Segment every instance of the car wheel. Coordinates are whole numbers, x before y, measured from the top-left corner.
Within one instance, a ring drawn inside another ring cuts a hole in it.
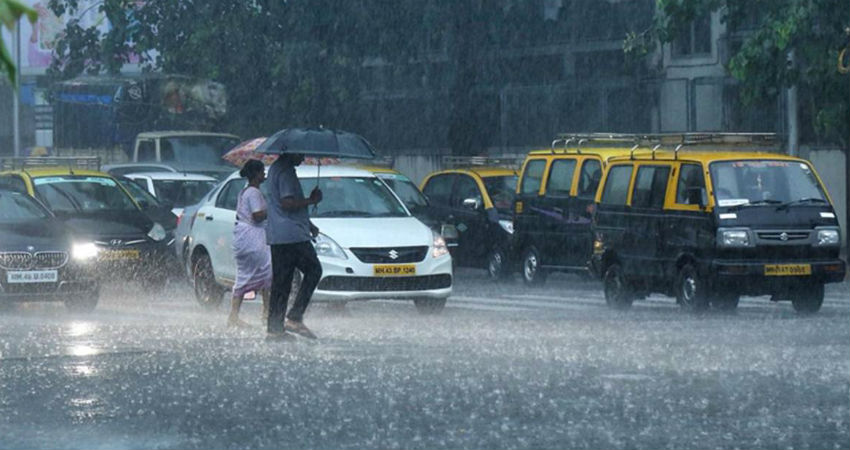
[[[606,303],[610,308],[621,310],[629,309],[634,301],[634,292],[625,277],[622,269],[619,264],[612,264],[605,272],[603,279],[604,292]]]
[[[439,314],[444,308],[446,304],[446,298],[439,299],[425,298],[419,299],[414,299],[414,303],[417,310],[420,314],[430,315],[435,314]]]
[[[540,257],[538,252],[535,247],[531,246],[524,250],[522,258],[522,275],[524,283],[530,286],[539,286],[545,282],[546,274],[544,270],[540,266]]]
[[[820,283],[813,285],[804,285],[799,288],[792,291],[792,306],[798,313],[809,314],[818,312],[822,306],[825,294],[824,284]]]
[[[209,255],[203,253],[198,256],[195,262],[193,270],[193,280],[195,296],[199,304],[205,308],[216,308],[222,303],[225,290],[217,283],[214,276],[213,269]]]
[[[507,255],[505,251],[501,248],[495,248],[490,251],[487,257],[487,272],[490,279],[494,281],[502,281],[509,277],[510,273],[508,268]]]
[[[99,290],[95,290],[87,293],[79,294],[79,297],[75,297],[67,298],[64,302],[66,309],[75,313],[87,313],[93,311],[96,307],[99,301]]]
[[[710,301],[711,306],[715,309],[721,311],[734,311],[737,307],[739,303],[740,296],[736,294],[730,293],[719,293],[714,296]]]
[[[686,264],[680,269],[676,287],[677,301],[684,310],[695,312],[703,311],[707,309],[709,304],[708,290],[704,281],[695,268],[690,264]]]

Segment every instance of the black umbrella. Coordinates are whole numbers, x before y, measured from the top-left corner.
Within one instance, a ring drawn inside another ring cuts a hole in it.
[[[254,150],[259,153],[274,154],[282,154],[289,153],[302,154],[306,156],[343,158],[372,159],[376,156],[373,146],[360,135],[344,131],[328,129],[321,128],[292,128],[278,131]]]
[[[257,147],[254,152],[268,154],[301,154],[307,156],[319,157],[318,162],[316,186],[318,189],[320,180],[321,157],[368,159],[372,159],[376,156],[374,149],[365,138],[359,135],[345,131],[320,128],[296,128],[284,129],[273,134]],[[316,204],[314,211],[318,209]]]

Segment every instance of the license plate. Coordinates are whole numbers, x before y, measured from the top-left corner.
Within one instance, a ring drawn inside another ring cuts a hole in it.
[[[373,270],[374,276],[410,276],[416,274],[416,270],[415,265],[374,265]]]
[[[811,275],[811,264],[778,264],[776,265],[765,265],[764,270],[765,276],[806,276]]]
[[[134,260],[140,258],[140,250],[106,250],[99,253],[99,258],[102,260],[106,260],[110,261],[115,260]]]
[[[7,283],[35,283],[58,282],[58,270],[40,270],[38,271],[11,271],[7,272]]]

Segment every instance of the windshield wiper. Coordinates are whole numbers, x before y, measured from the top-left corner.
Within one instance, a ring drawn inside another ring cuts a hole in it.
[[[819,198],[806,197],[786,202],[777,207],[777,211],[784,210],[788,208],[793,205],[805,203],[827,203],[827,201],[823,199]]]
[[[782,204],[782,202],[778,200],[770,199],[762,199],[760,200],[756,200],[741,204],[735,205],[729,207],[729,211],[735,211],[739,210],[743,207],[748,206],[755,206],[773,204]]]

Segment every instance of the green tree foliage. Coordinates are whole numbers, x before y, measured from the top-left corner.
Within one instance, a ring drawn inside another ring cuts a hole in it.
[[[24,16],[32,23],[36,21],[38,16],[36,11],[24,5],[16,0],[0,0],[0,21],[8,30],[13,30],[21,17]],[[9,79],[13,84],[16,83],[16,66],[3,40],[2,34],[0,34],[0,69]]]
[[[655,42],[672,42],[696,17],[718,9],[729,30],[743,38],[740,48],[734,51],[727,68],[732,76],[740,82],[742,101],[752,104],[778,96],[781,89],[796,85],[799,89],[804,136],[818,142],[838,143],[847,149],[850,130],[850,88],[846,79],[839,74],[836,65],[839,52],[846,42],[847,0],[656,0],[658,13],[652,27],[644,33],[630,35],[626,42],[626,50],[638,55],[647,54]],[[789,55],[793,50],[794,63],[789,65]]]

